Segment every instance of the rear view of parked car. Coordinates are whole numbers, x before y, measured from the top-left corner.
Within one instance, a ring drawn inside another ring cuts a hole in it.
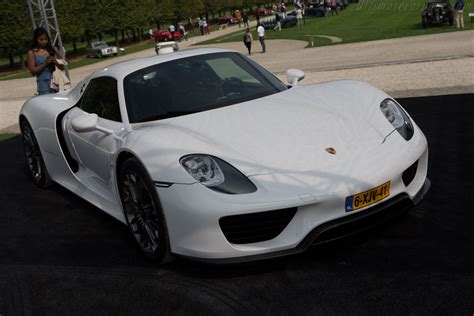
[[[95,41],[97,42],[92,42],[90,46],[87,47],[87,56],[92,57],[96,57],[101,58],[105,56],[113,55],[116,56],[118,52],[118,48],[115,46],[110,46],[104,41]]]
[[[453,11],[451,5],[448,0],[429,0],[425,8],[422,12],[422,27],[425,28],[431,25],[437,25],[445,23],[449,23],[449,25],[453,26],[454,20]]]

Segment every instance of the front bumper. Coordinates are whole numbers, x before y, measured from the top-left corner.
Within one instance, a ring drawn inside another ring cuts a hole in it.
[[[191,257],[180,255],[185,258],[206,263],[217,264],[225,264],[240,263],[275,258],[300,253],[305,251],[311,246],[339,239],[353,235],[369,229],[378,225],[388,222],[405,213],[415,205],[414,201],[420,201],[428,191],[431,185],[430,181],[427,177],[425,183],[412,201],[407,194],[401,194],[394,197],[373,207],[364,210],[355,214],[330,221],[316,227],[294,248],[285,250],[261,254],[232,258],[212,259]]]
[[[175,184],[166,188],[158,187],[157,189],[163,208],[169,233],[171,250],[174,254],[202,261],[219,263],[240,262],[280,256],[303,251],[318,239],[333,239],[326,236],[338,235],[336,227],[346,227],[338,231],[345,232],[347,223],[364,222],[358,220],[373,214],[380,214],[380,220],[392,213],[402,212],[420,201],[431,184],[426,177],[427,173],[428,149],[424,148],[417,160],[417,170],[409,184],[404,183],[402,176],[404,170],[414,163],[408,161],[401,171],[386,170],[383,174],[373,173],[367,182],[341,181],[337,186],[337,190],[331,190],[332,194],[316,196],[296,194],[302,188],[285,180],[292,177],[280,178],[274,174],[262,175],[255,178],[258,189],[256,193],[239,195],[230,195],[218,193],[208,189],[200,184]],[[219,224],[219,220],[227,216],[245,214],[297,208],[297,212],[285,228],[273,239],[258,242],[241,244],[231,243],[225,236]],[[345,212],[344,197],[369,189],[388,180],[391,182],[390,197],[365,208],[351,212]],[[358,229],[367,225],[357,224]],[[280,188],[276,184],[282,184]],[[374,216],[370,216],[371,222]]]

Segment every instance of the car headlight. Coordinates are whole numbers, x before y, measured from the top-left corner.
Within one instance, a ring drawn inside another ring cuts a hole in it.
[[[197,181],[210,189],[224,193],[231,194],[242,194],[255,192],[257,189],[255,185],[244,175],[242,173],[226,162],[216,157],[202,154],[195,154],[184,156],[180,159],[180,163],[187,172]]]
[[[380,107],[381,111],[387,119],[405,140],[410,140],[414,133],[414,129],[410,119],[406,113],[398,103],[391,99],[386,99],[381,102]]]

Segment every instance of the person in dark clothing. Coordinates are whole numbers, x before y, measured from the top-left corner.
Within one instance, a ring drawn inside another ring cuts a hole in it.
[[[253,39],[253,37],[251,33],[250,28],[247,28],[243,38],[244,45],[247,47],[248,53],[250,56],[251,54],[251,46]]]
[[[460,29],[464,28],[463,10],[465,5],[464,0],[457,0],[454,6],[455,13],[456,25],[457,28]]]
[[[249,18],[247,14],[248,13],[243,13],[242,17],[244,25],[244,27],[248,28],[249,26]]]
[[[275,14],[276,26],[275,25],[274,30],[275,32],[278,28],[278,30],[281,31],[281,18],[280,13],[276,12]]]

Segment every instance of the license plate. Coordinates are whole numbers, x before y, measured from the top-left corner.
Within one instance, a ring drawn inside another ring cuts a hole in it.
[[[345,206],[346,212],[350,212],[370,205],[375,203],[389,196],[390,194],[390,181],[389,181],[370,190],[346,197],[346,202]]]

